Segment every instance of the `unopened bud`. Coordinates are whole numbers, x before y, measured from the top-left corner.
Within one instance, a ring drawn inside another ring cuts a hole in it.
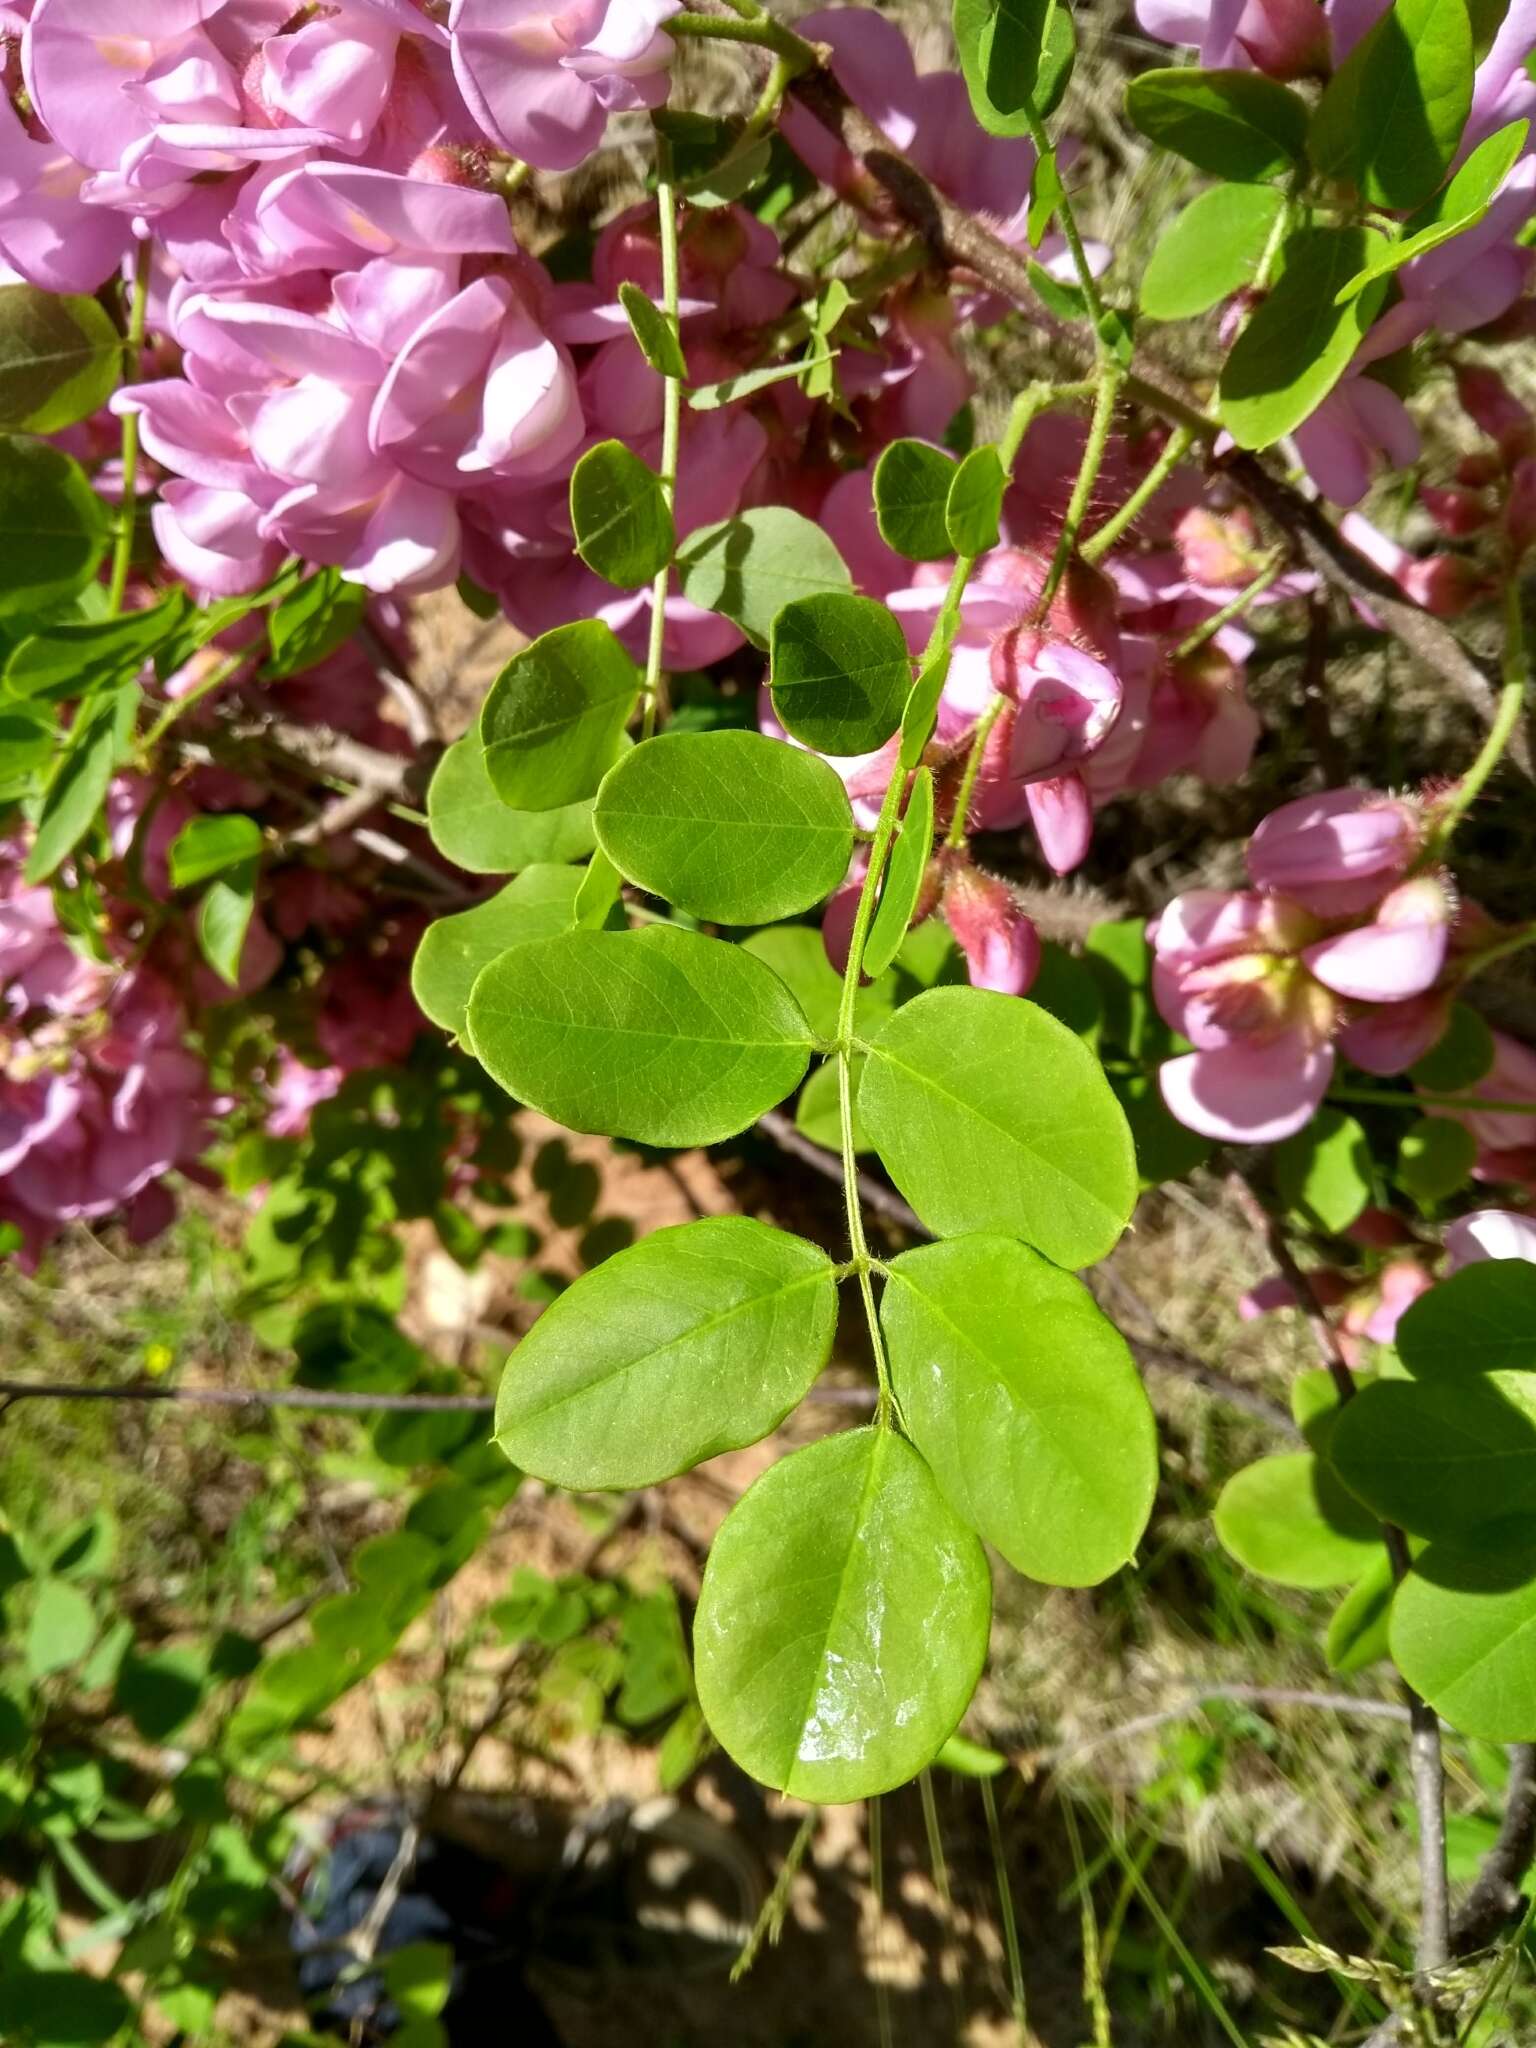
[[[971,986],[1010,995],[1023,995],[1033,983],[1040,964],[1041,950],[1038,932],[1006,881],[986,874],[966,861],[952,866],[945,881],[942,897],[942,912],[965,956]]]
[[[1463,407],[1479,429],[1497,444],[1501,456],[1508,465],[1531,451],[1536,442],[1536,426],[1528,409],[1510,390],[1498,372],[1483,366],[1463,365],[1456,370],[1457,391]]]

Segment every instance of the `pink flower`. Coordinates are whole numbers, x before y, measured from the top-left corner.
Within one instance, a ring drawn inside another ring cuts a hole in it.
[[[966,959],[968,978],[973,987],[1013,995],[1024,995],[1032,984],[1040,966],[1041,948],[1037,930],[1006,883],[964,861],[951,863],[944,883],[941,900],[943,915]]]
[[[1207,68],[1257,68],[1278,79],[1289,80],[1321,68],[1326,64],[1328,41],[1325,17],[1316,0],[1137,0],[1136,19],[1144,32],[1162,41],[1195,46],[1200,50],[1200,63]]]
[[[280,1050],[275,1078],[269,1083],[269,1109],[265,1125],[272,1135],[282,1137],[302,1136],[307,1129],[314,1109],[334,1096],[345,1078],[343,1068],[335,1065],[318,1068],[304,1064],[289,1049]]]
[[[93,292],[117,269],[133,242],[131,223],[122,216],[85,203],[80,194],[89,172],[51,139],[30,135],[13,109],[7,93],[0,88],[0,255],[22,278],[44,290],[64,293]]]
[[[1372,922],[1305,947],[1302,956],[1312,974],[1335,993],[1363,1002],[1396,1003],[1425,994],[1436,982],[1444,964],[1453,903],[1445,883],[1439,876],[1424,875],[1397,886],[1376,906]]]
[[[680,9],[681,0],[571,0],[562,8],[540,0],[453,0],[449,21],[455,73],[473,115],[488,136],[525,161],[545,170],[570,170],[597,149],[611,111],[658,107],[666,101],[674,44],[661,25]]]
[[[1511,1210],[1485,1209],[1461,1217],[1448,1226],[1445,1233],[1445,1245],[1449,1258],[1449,1269],[1453,1274],[1471,1264],[1493,1260],[1515,1259],[1536,1263],[1536,1216]]]
[[[1409,799],[1393,799],[1374,791],[1334,790],[1292,801],[1269,813],[1252,834],[1247,853],[1248,870],[1259,888],[1286,895],[1321,917],[1343,917],[1369,909],[1404,877],[1422,849],[1425,827],[1417,806]]]
[[[1347,375],[1295,431],[1295,443],[1307,470],[1322,493],[1342,505],[1355,505],[1364,497],[1377,470],[1407,468],[1417,460],[1421,446],[1418,430],[1399,396],[1368,373]]]

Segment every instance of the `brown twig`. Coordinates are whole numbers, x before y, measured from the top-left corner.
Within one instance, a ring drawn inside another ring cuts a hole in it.
[[[1536,1856],[1536,1743],[1513,1744],[1509,1752],[1510,1768],[1503,1819],[1495,1842],[1485,1857],[1476,1879],[1452,1922],[1451,1951],[1461,1957],[1487,1946],[1525,1907],[1520,1886]]]

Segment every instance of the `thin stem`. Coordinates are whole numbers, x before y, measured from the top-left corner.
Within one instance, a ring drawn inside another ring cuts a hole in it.
[[[994,696],[976,723],[946,842],[951,847],[961,847],[966,841],[969,812],[989,736],[998,719],[1009,700],[999,694]]]
[[[985,1777],[980,1780],[1009,1972],[1013,2016],[1020,2030],[1021,2043],[1026,2040],[1027,2014],[1025,1984],[1015,1911],[992,1780]]]
[[[1282,546],[1271,550],[1262,560],[1260,568],[1252,580],[1226,604],[1192,630],[1177,646],[1174,652],[1174,660],[1181,660],[1192,654],[1212,639],[1224,626],[1245,614],[1273,583],[1282,567],[1288,551]]]
[[[1101,363],[1094,409],[1081,463],[1052,561],[1035,610],[1035,617],[1042,620],[1048,613],[1077,544],[1080,528],[1103,462],[1115,408],[1125,372],[1109,358]]]
[[[139,441],[139,419],[136,412],[124,412],[121,425],[121,502],[108,591],[108,616],[116,616],[122,608],[131,561],[134,534]],[[127,379],[136,380],[146,336],[147,307],[153,244],[147,237],[139,246],[135,264],[128,329],[124,345],[124,362]]]
[[[786,56],[776,53],[769,77],[755,106],[745,122],[738,144],[738,149],[757,141],[774,125],[783,98],[796,73],[796,68]]]
[[[1141,514],[1191,448],[1196,437],[1188,426],[1181,425],[1174,428],[1158,457],[1121,508],[1082,542],[1079,551],[1083,558],[1091,563],[1096,562],[1114,545]]]
[[[1460,980],[1463,984],[1492,965],[1536,943],[1536,921],[1532,921],[1474,955],[1461,971]]]
[[[663,314],[675,339],[679,336],[679,274],[676,205],[669,146],[659,135],[657,195],[662,278]],[[655,732],[660,704],[670,560],[657,573],[652,587],[651,614],[644,688],[642,739],[649,739]],[[669,513],[674,505],[681,418],[681,379],[664,377],[661,488]]]
[[[1063,182],[1056,212],[1072,258],[1082,296],[1095,325],[1095,344],[1101,363],[1105,360],[1106,344],[1104,338],[1097,330],[1104,317],[1105,308],[1087,256],[1072,204]],[[1041,160],[1051,153],[1051,144],[1043,124],[1030,105],[1025,110],[1031,138]]]
[[[1474,761],[1450,795],[1432,840],[1433,857],[1441,855],[1459,821],[1481,792],[1513,738],[1524,709],[1528,676],[1522,594],[1518,577],[1511,572],[1505,590],[1506,639],[1503,663],[1503,683],[1489,730]]]
[[[166,706],[149,730],[141,745],[141,752],[148,755],[175,724],[206,697],[229,681],[240,670],[248,656],[244,654],[236,654],[214,663],[206,674],[185,695]]]
[[[763,14],[734,19],[684,10],[674,15],[662,25],[673,38],[697,38],[723,40],[760,46],[783,58],[791,65],[792,78],[814,68],[819,60],[814,46],[777,21]]]

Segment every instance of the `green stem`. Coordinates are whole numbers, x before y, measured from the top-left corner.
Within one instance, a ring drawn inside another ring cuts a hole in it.
[[[1101,360],[1094,408],[1084,452],[1050,568],[1035,608],[1035,619],[1044,619],[1055,597],[1075,549],[1081,525],[1105,455],[1115,407],[1125,373],[1114,359]]]
[[[1283,547],[1277,547],[1264,557],[1260,569],[1253,579],[1224,606],[1191,631],[1177,646],[1174,652],[1174,660],[1182,660],[1210,641],[1224,626],[1246,613],[1273,583],[1282,568],[1287,550]]]
[[[679,273],[676,207],[669,145],[658,135],[658,170],[657,193],[662,279],[663,314],[675,339],[679,334]],[[662,669],[670,562],[664,563],[654,579],[644,690],[642,739],[651,738],[656,728],[662,689]],[[667,376],[664,381],[661,487],[669,513],[673,507],[677,474],[681,408],[681,380]]]
[[[713,39],[753,44],[769,50],[789,63],[792,76],[798,76],[815,67],[819,61],[815,47],[766,14],[734,19],[685,11],[674,15],[663,25],[672,37]]]
[[[958,847],[966,842],[969,811],[989,736],[1008,699],[997,693],[979,718],[975,727],[953,815],[946,839],[947,846]]]
[[[205,676],[182,697],[165,707],[141,743],[140,753],[149,756],[171,727],[206,697],[231,679],[249,657],[236,653],[214,664]]]
[[[140,435],[138,413],[124,413],[121,428],[121,502],[108,591],[108,616],[116,616],[121,610],[130,568],[135,526],[137,472]],[[135,266],[128,328],[124,345],[124,364],[127,381],[137,380],[146,335],[147,307],[153,244],[147,237],[139,246]]]
[[[737,150],[756,142],[774,125],[785,93],[797,73],[797,69],[785,55],[776,53],[769,77],[756,105],[747,119],[737,145]]]
[[[1083,298],[1095,326],[1095,340],[1101,363],[1107,360],[1107,344],[1098,329],[1104,317],[1105,308],[1085,250],[1071,201],[1063,182],[1060,197],[1055,210],[1070,252]],[[1051,153],[1051,144],[1043,124],[1031,106],[1027,106],[1025,112],[1038,157],[1042,159]]]
[[[1158,457],[1126,502],[1082,543],[1079,551],[1084,559],[1091,563],[1097,562],[1113,546],[1140,515],[1190,449],[1195,437],[1189,426],[1181,425],[1174,429]]]
[[[1522,597],[1519,578],[1510,572],[1505,591],[1506,640],[1503,665],[1503,684],[1491,725],[1477,757],[1448,798],[1425,858],[1440,858],[1460,820],[1473,803],[1493,773],[1516,730],[1524,710],[1528,677]]]
[[[1495,963],[1536,943],[1536,921],[1532,921],[1473,956],[1461,972],[1459,981],[1463,984]]]

